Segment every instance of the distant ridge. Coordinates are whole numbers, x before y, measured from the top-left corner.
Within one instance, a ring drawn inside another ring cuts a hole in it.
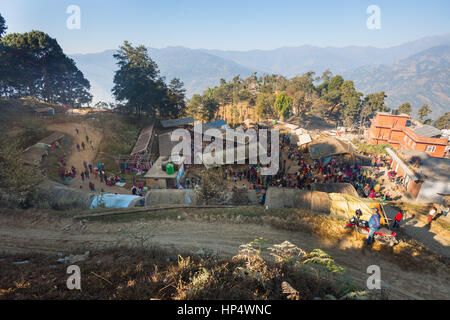
[[[335,74],[343,74],[346,79],[354,80],[357,87],[365,93],[385,90],[389,94],[388,103],[395,108],[399,102],[410,101],[416,110],[426,100],[435,110],[432,115],[435,119],[448,105],[448,87],[435,81],[448,79],[449,69],[438,63],[445,63],[445,59],[438,60],[438,54],[444,54],[444,51],[436,51],[433,55],[425,54],[422,59],[433,59],[430,63],[435,73],[440,75],[435,80],[422,78],[426,74],[418,68],[416,75],[411,75],[412,78],[376,75],[382,71],[384,75],[395,66],[395,70],[408,69],[408,63],[416,64],[413,57],[432,48],[450,45],[450,34],[424,38],[388,48],[350,46],[344,47],[317,47],[305,45],[297,47],[288,47],[269,50],[233,51],[194,49],[179,46],[160,49],[149,48],[149,54],[157,63],[163,75],[169,80],[174,77],[180,78],[185,84],[188,98],[195,93],[201,93],[208,87],[218,85],[220,78],[231,80],[234,76],[239,75],[244,78],[256,71],[260,76],[264,73],[275,73],[290,77],[310,71],[320,74],[328,68]],[[85,75],[90,80],[95,101],[112,101],[111,91],[114,72],[117,68],[112,56],[115,50],[108,50],[100,53],[71,55]],[[425,81],[427,90],[416,91],[417,87],[401,83],[413,79],[418,83]],[[432,75],[427,73],[427,77]]]

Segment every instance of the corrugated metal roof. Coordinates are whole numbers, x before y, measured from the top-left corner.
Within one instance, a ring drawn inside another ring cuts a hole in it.
[[[415,158],[420,159],[420,165],[414,168],[416,175],[418,174],[420,179],[426,180],[440,182],[450,183],[450,159],[432,157],[428,154],[426,152],[403,149],[395,150],[401,158],[403,162],[408,163],[412,166],[412,159]]]
[[[152,124],[143,129],[141,132],[139,137],[131,153],[131,155],[142,152],[146,150],[150,142],[153,135],[153,129],[154,125]]]
[[[52,134],[44,138],[37,143],[40,143],[49,145],[63,138],[64,136],[64,134],[60,132],[53,132]]]
[[[167,120],[162,120],[161,123],[164,128],[175,127],[180,125],[184,125],[192,123],[194,123],[194,119],[192,117],[188,117],[186,118],[175,119]]]
[[[442,134],[441,130],[429,125],[422,125],[424,126],[410,128],[412,129],[411,130],[421,137],[427,137],[429,138],[441,135]]]

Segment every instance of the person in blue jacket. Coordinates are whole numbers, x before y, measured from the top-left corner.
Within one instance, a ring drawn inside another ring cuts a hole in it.
[[[374,213],[371,217],[369,221],[369,229],[370,229],[367,241],[367,246],[371,246],[373,242],[374,238],[374,234],[380,227],[380,214],[377,208],[374,208],[372,209]]]

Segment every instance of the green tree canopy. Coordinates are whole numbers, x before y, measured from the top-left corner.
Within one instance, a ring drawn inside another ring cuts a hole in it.
[[[6,34],[7,27],[6,22],[2,15],[1,14],[0,12],[0,38],[2,37],[5,32]]]
[[[277,95],[274,105],[275,110],[282,119],[286,119],[289,115],[291,111],[292,107],[292,99],[289,97],[284,93],[281,93]]]
[[[410,103],[408,102],[406,102],[401,105],[400,105],[398,109],[399,113],[410,115],[411,115],[412,111],[412,107]]]
[[[385,105],[385,99],[387,96],[384,91],[380,91],[382,92],[367,94],[364,99],[364,105],[368,106],[368,110],[370,111],[370,116],[372,116],[377,112],[386,112],[390,110],[390,108]]]
[[[168,87],[167,94],[167,98],[166,98],[164,107],[161,111],[163,118],[177,118],[185,115],[186,111],[185,94],[186,90],[184,88],[184,84],[179,78],[175,78],[170,81]]]
[[[70,104],[74,106],[80,106],[91,101],[93,96],[89,93],[90,83],[76,66],[74,61],[65,55],[56,40],[45,33],[40,31],[32,31],[22,34],[16,33],[8,34],[1,39],[2,46],[0,54],[0,62],[4,68],[0,76],[0,95],[8,97],[16,97],[33,96],[45,101],[56,103]]]
[[[424,123],[425,120],[424,119],[429,116],[428,115],[432,113],[432,109],[431,108],[428,104],[424,104],[418,111],[418,115],[419,119],[420,122]]]
[[[149,56],[146,48],[142,45],[134,47],[126,40],[114,56],[119,67],[114,76],[114,86],[112,90],[116,100],[124,103],[126,108],[130,110],[134,110],[138,116],[143,112],[153,116],[160,114],[160,109],[163,103],[163,100],[166,95],[166,86],[160,76],[158,68],[156,64]]]
[[[356,92],[353,81],[345,81],[342,85],[341,90],[342,94],[341,95],[341,103],[342,105],[341,110],[341,114],[340,119],[348,126],[352,124],[357,121],[359,116],[361,112],[362,107],[361,96],[364,95],[360,92]]]
[[[275,101],[275,95],[268,93],[259,93],[256,99],[256,111],[259,117],[263,118],[267,116],[269,116],[273,114],[273,108]]]
[[[436,121],[436,128],[441,129],[450,129],[450,112],[446,112],[445,114],[439,117]]]

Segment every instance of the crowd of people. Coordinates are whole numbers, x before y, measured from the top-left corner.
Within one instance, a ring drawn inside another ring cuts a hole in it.
[[[125,183],[125,178],[112,174],[107,174],[104,163],[99,162],[95,165],[85,160],[82,168],[75,168],[73,165],[67,170],[67,161],[65,156],[58,158],[61,165],[60,176],[63,181],[71,181],[79,176],[82,183],[79,188],[83,189],[83,182],[88,182],[88,187],[90,191],[96,191],[96,185],[100,186],[104,185],[109,186],[113,186],[119,183]],[[85,128],[85,135],[86,145],[83,140],[80,144],[79,141],[76,145],[77,150],[80,152],[85,149],[87,145],[91,146],[92,150],[94,150],[94,145],[92,140],[90,140]],[[78,128],[76,128],[77,137],[80,133]]]
[[[149,170],[150,170],[153,165],[153,162],[148,159],[148,155],[145,153],[139,153],[134,155],[133,155],[128,159],[124,159],[120,161],[120,171],[123,173],[128,173],[126,174],[134,173],[138,175],[144,175]]]

